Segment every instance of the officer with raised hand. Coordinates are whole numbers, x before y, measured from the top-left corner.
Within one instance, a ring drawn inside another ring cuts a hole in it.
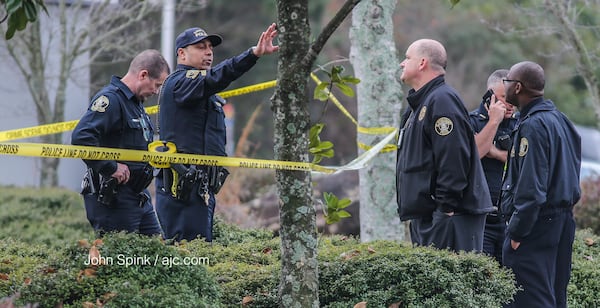
[[[511,144],[510,134],[516,125],[517,119],[514,112],[515,107],[506,102],[505,88],[502,80],[507,77],[508,69],[500,69],[493,72],[487,79],[487,91],[477,109],[470,112],[470,120],[475,134],[475,139],[494,208],[494,212],[487,214],[484,232],[483,252],[494,257],[500,264],[502,260],[502,247],[504,240],[505,224],[501,219],[498,209],[498,203],[505,163]]]
[[[277,35],[276,24],[271,24],[261,35],[256,46],[250,48],[239,55],[225,60],[213,67],[213,48],[222,43],[220,35],[208,34],[201,28],[189,28],[177,36],[176,40],[177,68],[166,80],[159,97],[159,132],[161,141],[174,143],[178,153],[186,153],[225,156],[226,131],[223,107],[225,100],[215,94],[221,91],[255,65],[260,56],[276,52],[280,48],[273,45],[273,39]],[[215,207],[215,195],[219,190],[228,174],[226,169],[205,164],[191,165],[171,164],[170,168],[162,169],[155,180],[157,194],[156,209],[165,237],[176,241],[187,240],[203,237],[207,241],[212,241],[213,218]]]
[[[92,98],[92,102],[72,133],[72,145],[78,145],[141,150],[146,150],[153,137],[153,128],[150,119],[143,106],[144,102],[148,97],[157,94],[164,80],[170,71],[167,63],[158,50],[144,50],[131,61],[127,74],[122,78],[113,76],[109,84],[102,89]],[[118,231],[134,232],[147,235],[160,235],[161,231],[146,188],[153,179],[153,171],[148,163],[123,161],[108,159],[104,160],[83,160],[88,168],[82,184],[85,206],[88,220],[101,237],[105,232]]]

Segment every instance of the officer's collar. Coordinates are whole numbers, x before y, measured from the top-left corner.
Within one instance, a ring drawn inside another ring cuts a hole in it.
[[[414,111],[418,106],[423,103],[423,98],[427,96],[433,89],[443,84],[446,81],[443,74],[434,78],[424,85],[417,91],[413,89],[409,90],[409,95],[407,96],[407,100],[409,104]]]
[[[136,98],[134,93],[132,92],[130,88],[121,81],[121,77],[115,76],[113,75],[111,78],[111,83],[122,91],[128,100],[132,100],[132,98]]]
[[[524,118],[538,111],[548,111],[556,109],[556,108],[553,102],[549,100],[544,99],[544,97],[539,97],[528,103],[521,111],[520,109],[521,117]]]

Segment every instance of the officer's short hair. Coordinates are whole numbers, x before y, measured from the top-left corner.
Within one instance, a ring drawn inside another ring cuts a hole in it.
[[[139,53],[131,62],[129,68],[129,72],[137,73],[142,70],[147,70],[150,78],[156,79],[160,77],[163,72],[170,73],[170,69],[167,62],[159,51],[154,49],[148,49]]]
[[[487,88],[490,89],[493,85],[504,82],[502,80],[506,78],[508,76],[509,70],[507,69],[499,69],[495,71],[488,77],[487,82]]]

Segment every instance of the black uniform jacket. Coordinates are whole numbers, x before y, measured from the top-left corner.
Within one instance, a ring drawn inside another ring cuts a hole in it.
[[[509,161],[507,173],[502,186],[502,213],[510,218],[508,226],[509,237],[516,241],[520,241],[530,233],[540,214],[546,211],[571,208],[581,197],[579,180],[581,157],[581,139],[572,123],[558,110],[552,102],[541,97],[533,101],[521,110],[521,116],[518,124],[513,133],[513,146],[509,155]]]
[[[175,143],[178,152],[211,155],[226,156],[225,146],[226,138],[225,116],[222,106],[226,102],[215,94],[226,88],[230,83],[238,78],[256,64],[258,59],[250,49],[235,57],[227,59],[208,70],[198,70],[192,67],[179,64],[174,72],[167,79],[162,87],[159,99],[159,132],[161,140]]]
[[[417,91],[411,90],[407,98],[409,105],[401,123],[402,131],[399,142],[397,161],[397,200],[401,220],[428,217],[437,209],[447,212],[478,214],[488,213],[493,211],[488,188],[483,173],[467,111],[456,91],[445,83],[444,76],[440,75],[432,80]]]
[[[148,150],[148,144],[153,140],[153,127],[150,119],[143,107],[143,102],[139,101],[131,90],[116,76],[112,76],[110,84],[101,89],[92,99],[90,106],[73,131],[71,143],[77,145],[93,146],[140,150]],[[113,159],[106,160],[85,160],[86,165],[106,177],[110,177],[117,169],[117,162]],[[148,163],[138,162],[120,162],[127,164],[131,171],[141,169]]]

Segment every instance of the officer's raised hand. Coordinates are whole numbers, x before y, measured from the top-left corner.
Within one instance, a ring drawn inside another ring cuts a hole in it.
[[[501,101],[496,99],[495,95],[493,94],[492,94],[490,106],[485,108],[489,110],[488,111],[489,121],[498,124],[503,120],[507,109],[506,108],[505,104]]]
[[[264,55],[273,53],[279,50],[279,46],[273,45],[273,40],[277,34],[276,24],[272,23],[261,35],[256,46],[253,47],[253,53],[258,57]]]

